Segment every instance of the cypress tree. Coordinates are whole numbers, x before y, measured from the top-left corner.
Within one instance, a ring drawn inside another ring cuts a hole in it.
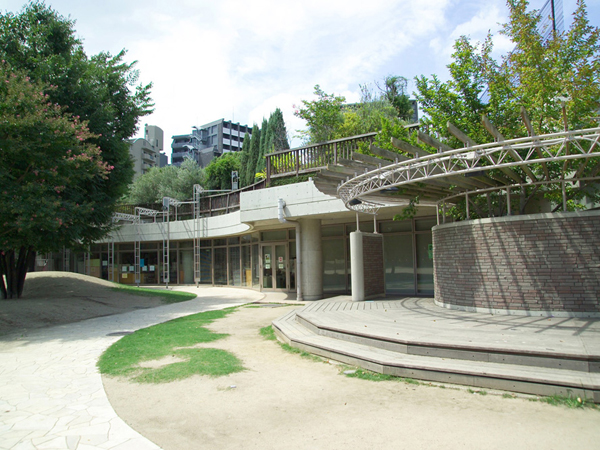
[[[250,141],[249,158],[247,164],[247,171],[246,176],[245,185],[249,185],[253,183],[255,176],[256,171],[255,170],[258,159],[260,152],[261,135],[261,131],[255,123],[252,130],[252,136]]]

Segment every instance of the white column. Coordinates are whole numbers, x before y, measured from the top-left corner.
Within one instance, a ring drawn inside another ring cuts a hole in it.
[[[318,219],[299,219],[302,234],[301,245],[301,260],[302,268],[301,272],[302,280],[301,279],[303,296],[306,301],[318,300],[323,298],[323,278],[322,255],[321,232],[321,221]]]
[[[363,233],[359,231],[350,232],[350,251],[351,273],[351,279],[352,301],[365,301],[364,272],[363,243]]]

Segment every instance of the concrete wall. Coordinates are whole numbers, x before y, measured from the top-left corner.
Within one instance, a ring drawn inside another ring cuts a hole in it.
[[[543,312],[557,316],[600,316],[600,211],[590,211],[583,213],[543,214],[475,220],[437,226],[433,228],[435,295],[438,304],[448,307],[470,310],[483,310],[495,313],[507,313],[545,315]]]
[[[251,230],[250,226],[240,222],[240,211],[213,217],[204,218],[200,220],[201,230],[200,228],[200,238],[212,238],[230,236],[247,232]],[[139,226],[139,237],[141,242],[152,241],[161,241],[166,233],[166,225],[162,225],[162,216],[157,216],[157,223],[144,223]],[[190,240],[194,238],[194,220],[170,221],[170,240]],[[136,237],[136,227],[129,224],[125,224],[117,229],[101,242],[133,242]]]

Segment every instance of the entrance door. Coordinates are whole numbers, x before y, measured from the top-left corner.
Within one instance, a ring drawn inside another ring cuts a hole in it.
[[[263,244],[261,247],[261,288],[266,289],[289,290],[289,269],[287,249],[287,245],[283,243],[281,244]]]

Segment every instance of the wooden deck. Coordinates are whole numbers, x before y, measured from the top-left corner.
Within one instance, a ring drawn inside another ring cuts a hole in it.
[[[446,310],[435,305],[432,299],[407,298],[402,300],[369,302],[329,301],[316,302],[294,311],[273,322],[278,336],[289,344],[315,354],[382,373],[425,380],[505,390],[540,395],[575,395],[600,401],[600,320],[592,319],[504,316]]]

